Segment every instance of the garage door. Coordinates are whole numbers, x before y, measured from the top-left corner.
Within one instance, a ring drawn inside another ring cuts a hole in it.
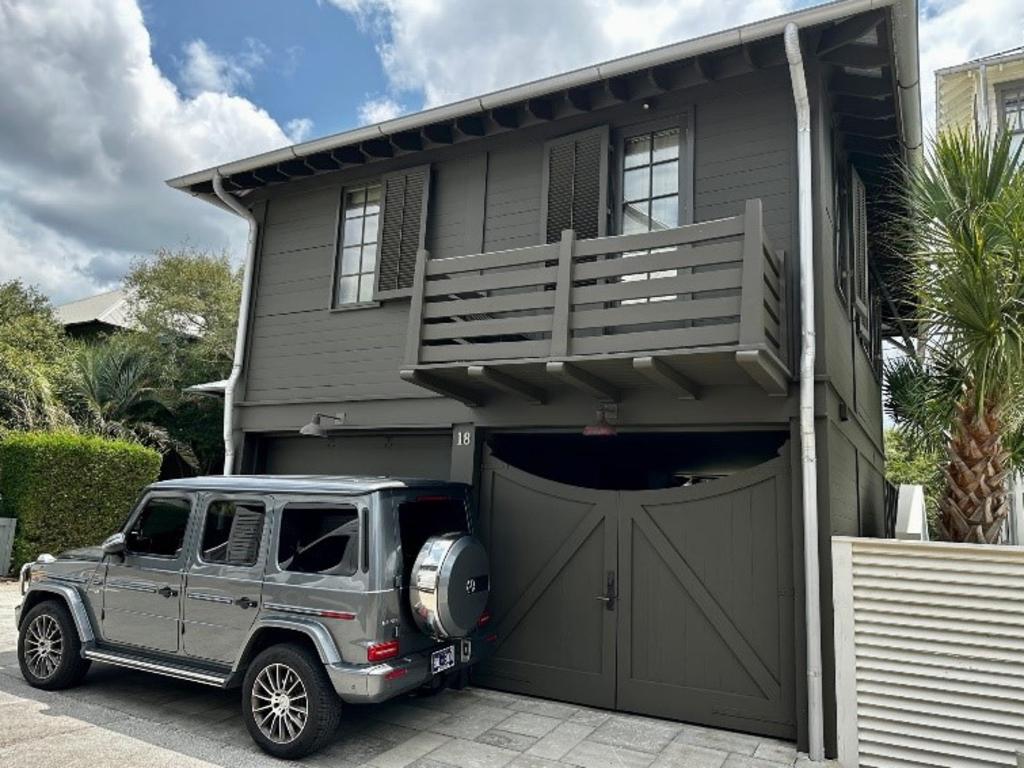
[[[648,491],[609,491],[575,487],[532,476],[489,456],[485,462],[481,492],[481,532],[492,554],[492,605],[500,644],[493,660],[480,670],[477,682],[506,690],[779,737],[795,738],[794,606],[788,450],[780,457],[722,479],[688,487]]]
[[[451,447],[451,433],[412,434],[406,433],[346,435],[327,439],[300,436],[268,438],[264,446],[264,471],[270,474],[338,474],[448,479],[450,475]]]

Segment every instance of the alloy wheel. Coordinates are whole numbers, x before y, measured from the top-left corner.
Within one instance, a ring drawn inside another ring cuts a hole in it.
[[[51,615],[44,613],[33,619],[26,632],[24,644],[25,661],[33,675],[40,680],[48,679],[55,673],[60,664],[64,649],[63,636],[57,620]]]
[[[262,734],[276,744],[287,744],[297,739],[304,729],[308,719],[308,700],[305,686],[297,673],[288,665],[273,662],[262,669],[254,681],[252,691],[252,710],[255,721]]]

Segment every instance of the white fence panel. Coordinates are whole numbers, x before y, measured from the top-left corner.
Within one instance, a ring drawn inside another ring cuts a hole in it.
[[[833,541],[837,703],[839,761],[844,768],[911,767],[978,768],[982,766],[1018,766],[1017,754],[1024,751],[1024,548],[836,537]]]
[[[16,523],[16,518],[6,518],[0,517],[0,578],[7,575],[11,565],[11,559]]]

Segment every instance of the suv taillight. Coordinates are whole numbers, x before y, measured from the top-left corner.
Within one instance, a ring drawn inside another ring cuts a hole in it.
[[[490,623],[492,617],[490,611],[485,609],[479,618],[477,624],[477,628],[482,628]]]
[[[378,662],[393,658],[399,655],[399,640],[393,640],[391,641],[374,644],[368,647],[367,652],[367,659],[371,662]]]

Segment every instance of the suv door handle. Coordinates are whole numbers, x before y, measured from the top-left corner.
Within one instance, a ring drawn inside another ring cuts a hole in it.
[[[247,597],[241,597],[236,600],[235,604],[241,608],[246,609],[257,606],[259,602],[254,601]]]
[[[178,595],[178,590],[172,588],[166,585],[157,590],[157,594],[158,594],[165,598],[170,598]]]

